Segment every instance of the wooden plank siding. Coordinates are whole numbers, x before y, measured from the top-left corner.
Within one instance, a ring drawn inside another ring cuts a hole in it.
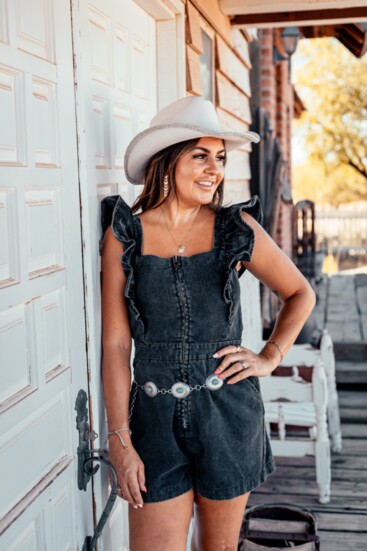
[[[202,81],[200,71],[200,61],[198,53],[188,46],[186,48],[186,87],[188,92],[197,95],[202,95],[203,90],[202,87]]]
[[[251,116],[249,102],[248,98],[235,86],[231,82],[228,77],[218,70],[216,72],[216,78],[218,102],[219,106],[233,116],[238,118],[249,125],[251,122]]]
[[[241,91],[249,98],[251,94],[249,76],[249,68],[245,65],[243,61],[237,54],[234,49],[232,49],[217,35],[216,39],[217,53],[217,65],[219,70],[229,78],[238,88]]]
[[[238,149],[231,154],[231,162],[228,166],[226,170],[226,180],[234,180],[238,179],[239,173],[243,179],[248,180],[250,179],[249,153],[240,149]]]
[[[188,0],[187,4],[192,3],[208,22],[217,33],[230,45],[233,43],[231,22],[228,16],[224,15],[219,6],[219,2],[216,0]]]
[[[221,13],[218,7],[218,0],[209,0],[203,1],[187,0],[186,5],[186,51],[187,93],[194,95],[201,95],[203,91],[200,69],[200,56],[203,52],[202,31],[211,31],[214,43],[214,100],[222,127],[226,130],[239,131],[248,131],[251,123],[250,100],[251,95],[250,78],[251,63],[249,53],[248,39],[241,31],[232,29],[229,18]],[[227,199],[238,201],[247,199],[249,195],[250,166],[249,155],[251,144],[247,144],[235,152],[231,153],[226,173],[226,191]]]
[[[233,29],[232,35],[233,39],[233,46],[234,50],[248,68],[251,69],[252,65],[250,60],[249,47],[249,43],[247,39],[241,31],[237,29]]]
[[[186,44],[194,51],[199,54],[203,54],[203,48],[201,31],[200,20],[200,15],[197,9],[189,2],[188,2],[186,6]]]
[[[223,130],[243,132],[248,131],[251,118],[250,112],[246,113],[246,118],[242,119],[237,117],[232,114],[227,110],[223,109],[221,105],[217,105],[217,113]],[[247,150],[250,151],[250,146],[248,146]]]

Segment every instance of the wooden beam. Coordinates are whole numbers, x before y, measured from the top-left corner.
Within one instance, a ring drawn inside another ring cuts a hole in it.
[[[269,13],[247,14],[237,15],[231,19],[231,25],[238,28],[245,27],[254,27],[262,28],[281,27],[294,24],[301,25],[334,24],[342,22],[364,22],[367,18],[367,6],[363,7],[359,7],[342,9],[315,10]]]
[[[278,0],[219,0],[219,7],[223,13],[230,16],[242,14],[257,14],[262,13],[264,14],[285,12],[316,10],[337,10],[351,8],[366,7],[366,0]]]

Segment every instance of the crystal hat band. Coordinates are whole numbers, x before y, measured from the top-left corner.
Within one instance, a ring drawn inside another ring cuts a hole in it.
[[[159,389],[155,383],[151,381],[148,381],[142,385],[143,384],[136,383],[138,387],[143,389],[147,396],[154,397],[158,395],[159,393],[164,394],[172,394],[176,398],[180,399],[184,398],[190,394],[190,392],[197,390],[198,391],[204,388],[206,388],[213,391],[219,389],[223,384],[223,380],[216,375],[212,374],[207,377],[204,384],[200,385],[190,386],[185,383],[180,381],[175,383],[168,389],[163,388]]]

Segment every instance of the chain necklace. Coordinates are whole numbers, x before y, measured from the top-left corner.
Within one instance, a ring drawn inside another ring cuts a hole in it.
[[[192,221],[188,229],[184,235],[182,239],[181,244],[177,243],[177,242],[172,233],[171,230],[168,225],[165,214],[164,209],[162,209],[163,214],[166,226],[173,241],[176,245],[178,254],[182,254],[185,252],[186,248],[186,244],[184,244],[184,242],[188,235],[193,225],[193,224],[197,217],[201,207],[200,206]]]

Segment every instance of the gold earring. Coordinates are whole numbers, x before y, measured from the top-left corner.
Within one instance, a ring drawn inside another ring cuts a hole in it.
[[[163,182],[163,194],[165,198],[166,198],[169,192],[169,181],[167,173],[164,177]]]

